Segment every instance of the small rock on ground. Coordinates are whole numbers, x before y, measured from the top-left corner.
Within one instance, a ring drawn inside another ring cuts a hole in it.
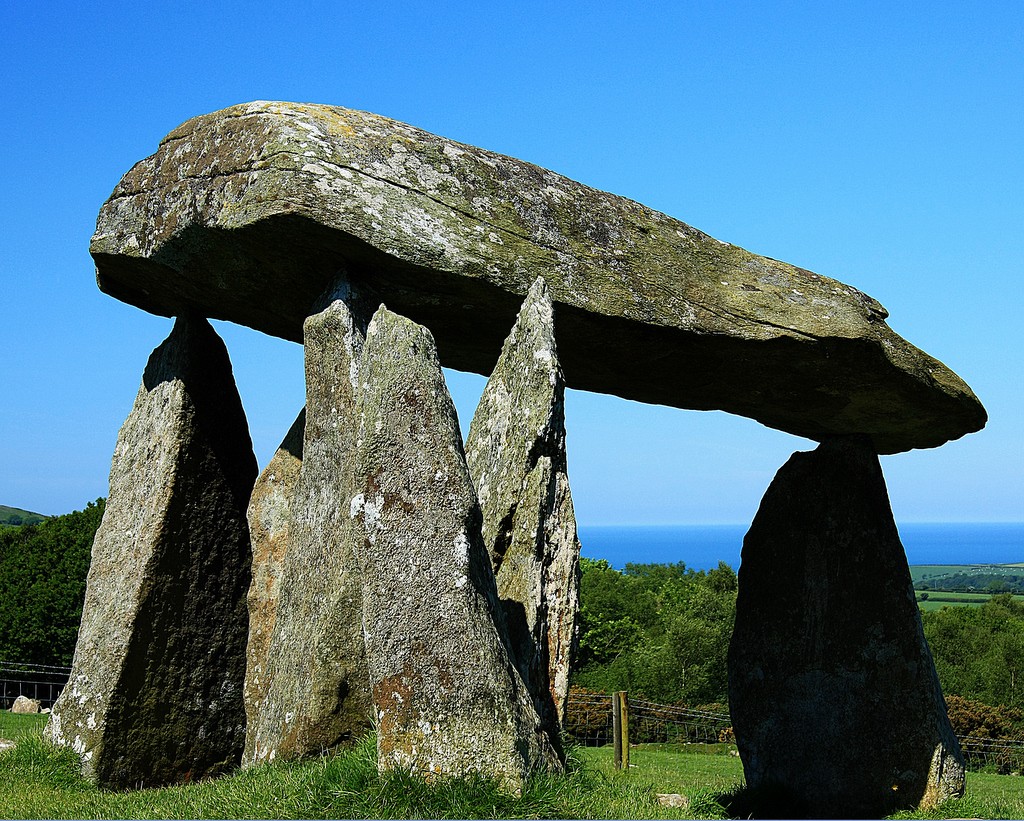
[[[677,794],[656,794],[659,802],[662,806],[677,808],[689,808],[689,800],[685,795]]]

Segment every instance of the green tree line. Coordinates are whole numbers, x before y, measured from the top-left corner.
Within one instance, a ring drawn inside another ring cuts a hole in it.
[[[991,705],[1024,709],[1024,605],[1008,594],[999,594],[977,607],[956,606],[943,608],[922,614],[923,625],[944,693],[975,700]]]
[[[628,564],[620,573],[603,560],[581,559],[581,642],[574,684],[594,690],[624,689],[639,697],[662,703],[686,703],[692,705],[726,704],[727,698],[726,654],[734,623],[737,576],[725,562],[709,572],[689,570],[684,564]]]
[[[24,662],[66,666],[71,664],[81,615],[93,538],[104,510],[104,499],[98,499],[83,510],[47,519],[40,523],[3,530],[0,534],[0,577],[5,593],[0,598],[0,661]]]
[[[628,564],[623,571],[614,570],[607,562],[583,559],[581,586],[582,625],[580,654],[574,683],[588,689],[606,691],[625,689],[633,696],[663,703],[679,703],[696,706],[727,702],[726,655],[735,616],[737,577],[726,563],[708,572],[690,570],[682,563],[663,565]],[[923,625],[945,695],[974,702],[1010,710],[1001,714],[1018,720],[1024,707],[1024,605],[1008,595],[997,595],[979,607],[952,606],[921,614]]]
[[[695,571],[682,564],[627,564],[623,571],[614,570],[605,560],[581,559],[581,642],[573,683],[588,689],[606,691],[621,689],[655,702],[700,705],[727,704],[727,650],[735,618],[737,576],[725,562],[710,571]],[[0,596],[0,661],[70,665],[81,615],[92,542],[104,510],[103,498],[81,510],[31,525],[0,532],[0,574],[6,595]],[[945,695],[999,707],[1024,711],[1024,603],[1000,594],[979,607],[948,607],[922,614],[922,621]]]

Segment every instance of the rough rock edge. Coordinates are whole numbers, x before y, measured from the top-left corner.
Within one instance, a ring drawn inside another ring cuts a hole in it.
[[[381,769],[400,768],[431,776],[478,771],[496,778],[511,792],[520,792],[527,774],[536,769],[559,770],[562,765],[542,728],[528,691],[510,657],[507,633],[491,570],[481,538],[479,506],[466,464],[458,424],[429,331],[381,307],[370,322],[363,354],[360,438],[361,493],[352,500],[352,515],[362,523],[366,536],[360,552],[364,583],[364,623],[369,671],[378,725],[378,764]],[[411,546],[428,551],[426,562],[412,552],[403,555]],[[453,561],[445,558],[448,543],[454,543]],[[430,617],[433,608],[447,608],[436,620]],[[412,595],[416,610],[402,609]],[[417,569],[410,574],[401,569],[408,565]]]
[[[361,581],[353,549],[360,538],[348,516],[348,501],[354,493],[359,366],[369,305],[341,274],[317,301],[316,310],[304,323],[307,396],[302,463],[290,503],[292,510],[287,553],[282,564],[278,612],[265,663],[265,698],[253,706],[244,762],[247,766],[261,762],[302,757],[354,741],[372,728],[372,711],[361,625]]]
[[[554,310],[545,281],[539,277],[530,288],[478,404],[467,439],[467,461],[482,505],[484,539],[496,573],[499,595],[503,601],[516,659],[534,697],[535,707],[555,735],[565,717],[569,671],[578,641],[579,546],[566,467],[564,412],[564,379],[559,362],[554,327]]]
[[[523,162],[444,139],[376,115],[327,106],[256,102],[195,118],[171,133],[154,156],[141,161],[125,176],[100,214],[92,246],[101,289],[147,310],[170,314],[187,307],[296,340],[308,305],[342,263],[361,270],[381,288],[394,308],[433,329],[446,366],[489,374],[502,339],[498,331],[539,272],[548,278],[574,330],[563,342],[563,359],[571,386],[677,407],[725,410],[753,417],[772,427],[819,440],[833,434],[868,433],[881,453],[936,446],[984,426],[985,411],[966,385],[941,363],[918,350],[887,328],[885,309],[855,288],[716,240],[674,219]],[[692,368],[675,369],[671,362],[697,363],[698,380]]]
[[[160,785],[217,774],[237,766],[244,742],[245,594],[249,581],[249,539],[244,510],[258,469],[225,347],[205,318],[177,317],[171,334],[150,356],[135,403],[119,434],[111,467],[109,499],[93,548],[82,621],[69,681],[55,704],[43,736],[58,746],[69,746],[82,758],[83,775],[108,787]],[[148,640],[147,631],[166,633],[159,649]],[[148,710],[163,722],[140,727]],[[121,745],[132,744],[131,756]]]

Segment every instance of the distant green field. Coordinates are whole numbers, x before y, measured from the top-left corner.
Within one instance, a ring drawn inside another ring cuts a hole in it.
[[[931,579],[938,579],[963,573],[981,573],[997,575],[1018,575],[1024,567],[1024,563],[1008,564],[974,564],[967,563],[956,565],[914,565],[910,566],[912,580],[915,584],[919,582]]]
[[[7,506],[0,505],[0,525],[15,526],[37,524],[48,518],[44,515],[25,510]]]
[[[1024,563],[1007,564],[914,565],[910,567],[912,581],[916,590],[919,607],[925,611],[932,611],[947,606],[970,606],[977,607],[988,601],[996,591],[992,589],[991,584],[1002,585],[1004,578],[1015,599],[1024,602],[1024,594],[1020,593],[1020,579],[1024,572]]]
[[[958,606],[979,607],[992,598],[991,594],[983,593],[953,593],[930,591],[917,591],[917,597],[918,605],[921,610],[928,611],[936,610],[948,606]],[[1014,600],[1024,603],[1024,595],[1013,595]],[[928,599],[923,599],[922,595],[927,595]]]

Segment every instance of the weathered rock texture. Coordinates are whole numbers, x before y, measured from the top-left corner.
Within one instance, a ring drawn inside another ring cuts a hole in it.
[[[358,371],[365,330],[358,304],[345,285],[326,307],[305,321],[306,405],[302,459],[295,486],[290,495],[291,519],[281,566],[275,623],[266,651],[263,686],[247,704],[249,722],[245,763],[304,756],[354,740],[370,730],[372,716],[362,632],[362,585],[353,551],[353,524],[348,509],[355,490]]]
[[[553,732],[563,720],[568,692],[569,672],[578,640],[579,592],[579,545],[566,465],[564,410],[564,385],[555,342],[553,307],[543,280],[538,278],[530,290],[483,394],[473,419],[466,444],[467,462],[476,487],[483,517],[482,535],[493,565],[515,656],[541,716],[551,722]]]
[[[281,577],[288,548],[292,517],[291,502],[299,477],[302,461],[305,412],[303,408],[282,443],[254,486],[247,514],[252,546],[252,579],[248,595],[249,631],[244,696],[249,725],[256,727],[266,697],[269,681],[265,668],[277,616]],[[255,732],[247,734],[247,741],[255,738]]]
[[[509,652],[507,633],[488,556],[481,540],[479,506],[466,463],[456,414],[448,394],[429,331],[381,307],[370,324],[363,353],[359,461],[362,487],[352,504],[352,514],[366,529],[360,554],[363,579],[363,607],[367,657],[377,723],[379,767],[433,775],[462,775],[476,771],[499,779],[508,790],[517,791],[530,770],[561,767]]]
[[[175,784],[219,773],[239,764],[244,741],[243,681],[248,623],[246,603],[251,557],[245,511],[258,469],[224,345],[203,318],[178,318],[170,336],[150,357],[135,404],[120,433],[113,458],[107,506],[93,545],[83,616],[70,679],[55,706],[45,732],[53,743],[70,746],[82,756],[85,775],[108,787]]]
[[[945,366],[908,344],[885,324],[886,309],[860,291],[817,274],[723,243],[675,219],[523,162],[445,139],[376,115],[327,106],[254,102],[192,119],[168,135],[154,154],[128,171],[101,211],[91,247],[102,291],[150,311],[171,316],[190,309],[297,341],[309,307],[341,267],[378,290],[391,308],[431,328],[444,365],[489,374],[523,296],[537,276],[545,276],[558,307],[560,355],[569,386],[682,408],[727,410],[814,440],[845,433],[867,433],[879,453],[934,446],[983,427],[987,415],[968,387]]]
[[[729,654],[730,708],[748,787],[779,786],[811,817],[882,817],[899,809],[931,804],[964,791],[964,765],[924,637],[905,556],[893,519],[880,467],[866,437],[825,441],[815,452],[798,453],[779,471],[763,500],[743,545],[735,630]]]
[[[15,700],[10,708],[10,712],[14,714],[37,714],[41,712],[41,703],[37,700],[20,694]]]

